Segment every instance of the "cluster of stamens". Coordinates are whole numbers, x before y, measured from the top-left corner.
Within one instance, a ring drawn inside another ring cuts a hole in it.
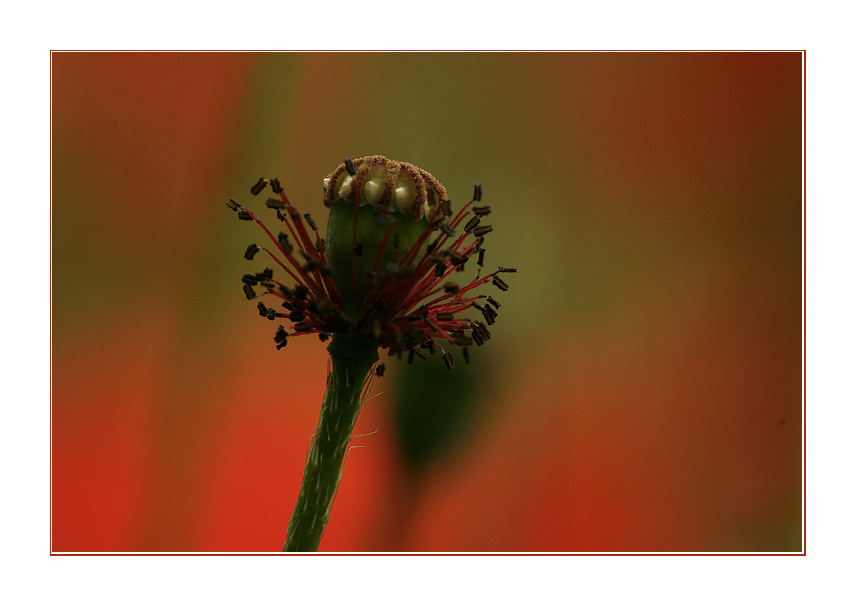
[[[346,161],[325,180],[325,205],[343,200],[354,208],[351,264],[346,268],[328,265],[327,245],[309,214],[301,215],[288,199],[278,180],[261,178],[250,190],[257,197],[269,184],[276,197],[267,198],[266,205],[287,228],[275,235],[250,211],[232,199],[227,203],[240,219],[257,223],[265,232],[273,246],[249,245],[244,256],[250,261],[260,252],[266,254],[296,284],[290,287],[275,279],[272,268],[242,276],[245,297],[255,300],[258,287],[274,304],[258,301],[259,314],[272,321],[284,319],[291,323],[290,331],[280,324],[274,338],[278,350],[285,346],[290,336],[318,334],[322,341],[337,333],[357,334],[373,340],[401,359],[406,354],[408,362],[441,351],[447,368],[455,368],[451,354],[442,346],[447,343],[460,346],[465,362],[469,362],[468,346],[484,344],[491,337],[488,327],[496,321],[500,303],[485,294],[475,295],[474,290],[489,282],[504,292],[509,287],[499,274],[517,272],[503,267],[483,276],[486,237],[494,228],[481,222],[491,211],[489,206],[480,206],[481,186],[476,184],[473,197],[454,217],[443,186],[421,169],[376,156]],[[413,219],[425,219],[425,228],[408,249],[399,251],[394,262],[381,262],[387,247],[399,248],[398,234],[394,232],[395,210]],[[374,208],[373,220],[383,235],[375,257],[367,259],[357,235],[358,214],[366,199]],[[345,300],[357,293],[357,272],[368,277],[366,293],[358,295],[358,311],[349,313]],[[478,268],[476,277],[464,286],[451,279],[455,273],[460,273],[474,256]],[[342,292],[343,279],[333,280],[335,271],[347,272],[348,293]],[[461,315],[471,309],[479,311],[481,320],[474,320]],[[380,170],[395,165],[399,170]],[[376,372],[384,373],[382,364]]]

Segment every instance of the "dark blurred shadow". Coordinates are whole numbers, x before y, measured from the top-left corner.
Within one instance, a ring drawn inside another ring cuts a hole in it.
[[[383,500],[389,505],[380,513],[371,542],[375,551],[407,551],[411,532],[412,520],[431,469],[440,462],[447,461],[467,443],[484,423],[488,409],[489,388],[493,365],[492,359],[483,348],[470,348],[471,364],[466,364],[460,351],[456,347],[452,352],[456,368],[449,372],[438,354],[424,361],[418,360],[413,364],[400,363],[392,374],[391,413],[397,448],[397,472],[391,480],[389,492]]]

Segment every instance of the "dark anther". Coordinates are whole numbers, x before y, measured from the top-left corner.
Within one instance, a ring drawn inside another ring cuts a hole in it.
[[[517,273],[517,269],[513,268],[508,268],[502,267],[500,266],[498,270],[499,273]]]
[[[413,352],[421,358],[423,359],[427,359],[428,358],[428,354],[427,354],[423,351],[420,349],[412,349],[411,351]]]
[[[258,308],[260,316],[265,317],[267,317],[268,313],[268,309],[262,301],[258,302]]]
[[[451,238],[455,236],[456,234],[455,230],[447,223],[443,222],[440,226],[441,231],[442,230],[445,235]]]
[[[460,265],[466,261],[466,257],[461,253],[455,250],[449,249],[447,252],[450,258],[453,265]]]
[[[465,224],[464,231],[466,232],[470,232],[477,227],[480,222],[480,217],[473,217]]]
[[[236,212],[241,208],[240,204],[239,204],[233,199],[229,199],[228,203],[227,201],[227,206]]]
[[[435,241],[431,243],[426,247],[426,253],[430,255],[437,247],[438,243],[439,242]]]
[[[429,340],[424,343],[423,342],[423,347],[427,345],[428,351],[429,349],[430,354],[434,354],[436,350],[436,345],[434,341],[433,340]]]
[[[502,305],[492,298],[493,297],[488,296],[487,298],[487,302],[497,308],[497,310]]]
[[[484,267],[484,261],[485,249],[480,249],[479,252],[478,260],[477,264],[481,267]]]
[[[485,324],[480,322],[476,322],[477,328],[484,340],[486,341],[490,339],[491,335]]]
[[[247,260],[252,260],[255,254],[259,251],[259,247],[255,244],[250,244],[247,248],[244,255]]]
[[[476,183],[474,186],[474,190],[473,199],[475,201],[481,201],[482,195],[482,187],[480,183]]]
[[[485,306],[485,310],[491,317],[495,319],[497,317],[498,313],[495,308],[494,308],[490,306]]]
[[[282,214],[281,210],[277,210],[276,213],[277,219],[285,223],[286,219],[285,215]]]
[[[438,210],[441,217],[449,217],[452,215],[451,202],[447,199],[442,201]]]
[[[476,303],[471,303],[472,306],[480,311],[484,317],[488,325],[492,325],[495,321],[496,313],[493,308],[480,305]]]
[[[362,244],[363,243],[359,242],[354,246],[354,253],[357,257],[362,255]]]
[[[268,182],[268,180],[264,178],[260,178],[256,184],[251,187],[251,192],[253,195],[257,195],[264,189]]]
[[[355,177],[357,174],[357,170],[354,164],[352,159],[349,157],[344,159],[345,166],[348,173],[351,177]]]
[[[412,364],[414,359],[414,351],[416,350],[410,349],[408,355],[407,362],[408,364]]]
[[[278,241],[283,250],[286,255],[290,255],[293,251],[293,247],[289,241],[288,235],[281,231],[278,235]]]
[[[483,314],[486,320],[488,325],[492,325],[496,321],[497,313],[492,307],[488,306],[483,309]]]
[[[253,300],[251,299],[255,298],[256,294],[254,290],[250,285],[246,284],[244,284],[243,289],[246,296],[248,300]]]
[[[266,268],[261,272],[257,273],[256,276],[260,281],[267,280],[273,280],[273,270],[270,268]]]
[[[298,300],[305,300],[309,292],[308,287],[302,284],[298,284],[294,289],[294,298]]]
[[[317,226],[314,221],[311,217],[309,213],[305,213],[304,216],[306,220],[306,221],[312,230],[317,231]]]
[[[279,199],[273,198],[268,198],[265,203],[266,206],[271,209],[284,209],[286,206],[285,202]]]
[[[484,339],[480,332],[476,329],[474,329],[471,336],[473,340],[477,346],[481,346],[484,342]]]
[[[296,323],[300,322],[304,320],[306,316],[304,312],[297,310],[293,310],[289,315],[289,320]]]
[[[478,227],[473,230],[473,235],[477,237],[481,237],[488,233],[493,231],[492,225],[482,226]]]
[[[444,284],[444,291],[448,294],[454,293],[458,291],[459,290],[459,286],[455,283],[451,281],[449,281]]]
[[[436,319],[439,321],[450,321],[454,319],[454,314],[450,312],[441,312],[436,315]]]
[[[462,350],[463,357],[466,364],[469,364],[469,355],[467,347],[463,347]]]
[[[278,313],[272,308],[268,308],[267,319],[271,320],[271,321],[275,319],[278,315]]]
[[[247,211],[245,210],[240,210],[238,213],[238,218],[241,220],[248,221],[252,221],[253,219],[252,215]]]
[[[278,178],[274,178],[270,180],[270,184],[273,191],[277,194],[283,194],[283,190],[279,180]]]
[[[480,207],[474,206],[471,211],[477,216],[484,216],[490,214],[491,210],[490,206],[484,206]]]
[[[258,279],[254,275],[250,274],[246,274],[242,276],[242,282],[247,285],[254,286],[258,284]]]
[[[277,349],[281,349],[283,347],[287,344],[288,334],[281,324],[278,328],[274,338],[277,345]]]
[[[386,365],[383,363],[381,363],[376,366],[375,371],[376,376],[381,377],[383,377],[386,369]]]
[[[493,284],[503,291],[507,291],[509,288],[508,284],[507,284],[502,280],[495,275],[493,277]]]
[[[319,333],[319,337],[320,341],[324,342],[328,340],[330,337],[331,336],[325,333]]]
[[[294,309],[293,305],[288,301],[283,301],[282,306],[284,308],[290,311],[293,311]]]
[[[442,278],[445,274],[446,272],[446,268],[445,263],[437,263],[435,267],[435,277]]]
[[[448,352],[446,352],[443,357],[447,369],[452,370],[455,368],[453,360],[451,354]]]

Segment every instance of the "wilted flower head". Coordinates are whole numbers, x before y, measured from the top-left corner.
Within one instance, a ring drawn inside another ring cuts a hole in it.
[[[499,274],[517,270],[502,267],[484,276],[485,238],[493,229],[481,221],[492,209],[481,204],[481,186],[476,184],[472,200],[453,216],[445,188],[431,174],[410,164],[375,155],[352,160],[348,159],[323,180],[324,203],[330,210],[326,239],[322,238],[310,214],[301,215],[289,201],[277,179],[260,179],[250,190],[256,196],[269,184],[276,195],[265,202],[287,229],[275,236],[253,213],[231,199],[228,204],[242,220],[254,221],[266,232],[273,248],[250,244],[244,255],[249,260],[262,251],[290,277],[290,286],[274,278],[273,269],[242,276],[247,299],[255,299],[260,286],[269,300],[258,302],[259,314],[271,320],[287,319],[292,327],[279,326],[274,339],[278,350],[286,345],[289,336],[317,333],[323,341],[335,333],[359,335],[376,342],[392,354],[408,353],[408,361],[441,350],[447,367],[455,367],[445,344],[461,346],[465,361],[469,344],[481,345],[491,337],[487,326],[494,324],[500,304],[487,294],[476,294],[475,289],[490,282],[503,292],[509,288]],[[474,256],[478,267],[475,278],[463,285],[453,279]],[[463,315],[471,309],[478,311],[483,320],[474,320]]]

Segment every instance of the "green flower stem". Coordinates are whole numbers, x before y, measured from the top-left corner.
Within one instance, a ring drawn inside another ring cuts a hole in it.
[[[334,334],[329,348],[332,366],[322,404],[320,417],[310,448],[298,499],[288,526],[284,552],[306,552],[317,551],[331,512],[332,506],[341,478],[343,462],[362,403],[361,395],[369,378],[372,367],[378,359],[378,343],[357,335]]]

